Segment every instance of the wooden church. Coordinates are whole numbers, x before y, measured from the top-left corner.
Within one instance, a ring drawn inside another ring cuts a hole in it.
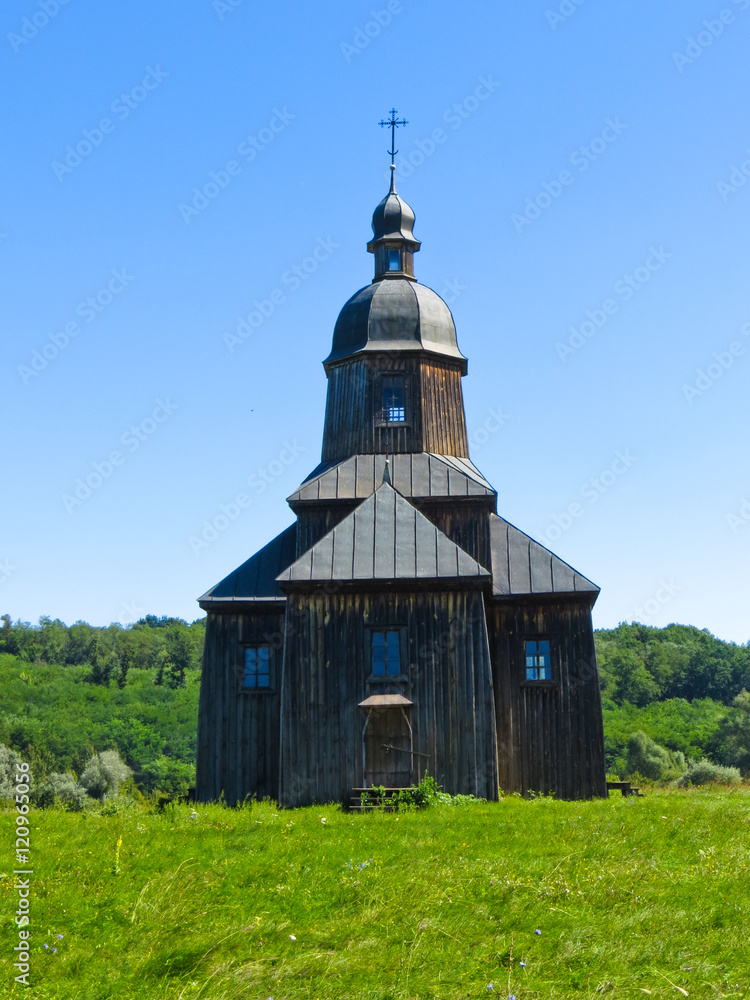
[[[447,792],[497,799],[500,792],[551,793],[567,800],[607,795],[602,720],[591,611],[599,591],[594,584],[496,512],[497,493],[470,460],[462,390],[468,362],[459,349],[452,313],[444,301],[414,277],[414,212],[395,191],[393,176],[390,191],[374,211],[369,251],[374,255],[374,279],[346,302],[335,325],[331,352],[324,363],[328,384],[321,463],[287,499],[296,520],[289,527],[198,600],[208,617],[200,698],[196,799],[235,802],[268,796],[287,807],[351,799],[354,789],[383,785],[396,788],[416,784],[427,770]]]

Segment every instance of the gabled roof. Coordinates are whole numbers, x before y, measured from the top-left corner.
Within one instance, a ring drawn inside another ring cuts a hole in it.
[[[586,592],[592,595],[599,594],[599,588],[542,545],[499,516],[492,514],[490,518],[493,596],[505,596],[535,594],[554,594]]]
[[[318,581],[398,580],[474,578],[489,578],[489,572],[450,539],[387,483],[383,483],[372,495],[277,577],[280,583]]]
[[[495,496],[495,490],[468,459],[427,453],[395,454],[389,458],[391,480],[395,489],[404,497],[432,497]],[[298,489],[287,498],[290,505],[306,501],[346,499],[363,499],[370,496],[382,481],[386,455],[354,455],[339,463],[318,467]]]
[[[228,604],[233,602],[286,600],[285,596],[276,581],[278,574],[292,563],[296,554],[296,523],[286,529],[270,542],[201,597],[198,602],[218,602]]]

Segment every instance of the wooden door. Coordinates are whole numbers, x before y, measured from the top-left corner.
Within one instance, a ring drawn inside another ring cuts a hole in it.
[[[407,718],[403,708],[370,709],[368,724],[365,733],[365,787],[381,786],[392,788],[410,787],[412,780],[412,772],[411,735]]]

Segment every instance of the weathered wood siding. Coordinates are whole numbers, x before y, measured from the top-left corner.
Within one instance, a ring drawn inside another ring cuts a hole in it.
[[[287,600],[286,643],[282,682],[281,783],[280,803],[289,806],[347,799],[352,788],[363,785],[362,734],[366,714],[357,704],[373,693],[401,693],[415,704],[410,709],[415,751],[428,756],[414,758],[421,774],[425,765],[447,791],[497,798],[497,783],[495,710],[482,593],[479,589],[423,593],[291,592]],[[407,681],[368,683],[370,630],[371,626],[402,626],[406,629]]]
[[[606,795],[606,775],[599,680],[589,602],[572,600],[526,603],[486,599],[497,714],[499,781],[504,791],[553,793],[563,799],[581,799]],[[548,683],[527,683],[525,679],[525,639],[550,638],[552,645],[552,681]]]
[[[307,503],[303,509],[299,509],[297,524],[297,544],[296,553],[298,557],[307,551],[351,512],[361,501],[354,500],[349,503],[339,503],[334,506],[325,506],[321,503]]]
[[[429,452],[468,458],[468,443],[462,393],[460,367],[449,362],[426,361],[424,355],[393,352],[393,354],[373,354],[333,366],[328,373],[328,389],[322,455],[322,462],[340,461],[354,454]],[[380,393],[382,376],[402,373],[406,378],[406,423],[383,425]]]
[[[429,453],[469,457],[469,451],[462,391],[461,374],[459,368],[443,363],[422,361],[420,368],[420,400],[422,411],[422,446],[419,450]]]
[[[491,568],[490,536],[489,514],[494,513],[496,501],[494,497],[482,497],[463,500],[442,501],[411,499],[412,504],[416,507],[453,541],[477,560],[484,567]]]
[[[208,614],[199,707],[196,797],[198,801],[216,801],[223,794],[226,802],[233,804],[243,801],[247,795],[278,797],[279,775],[279,694],[283,641],[284,613],[277,611],[240,614]],[[271,645],[271,693],[243,693],[244,648],[247,643]]]

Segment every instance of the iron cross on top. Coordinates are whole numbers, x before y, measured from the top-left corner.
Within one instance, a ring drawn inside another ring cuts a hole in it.
[[[400,126],[405,126],[410,123],[406,120],[398,120],[397,117],[398,111],[395,108],[390,111],[391,118],[387,120],[381,120],[378,124],[382,127],[390,126],[392,134],[391,148],[389,151],[393,165],[395,156],[398,151],[395,148],[395,129]]]

